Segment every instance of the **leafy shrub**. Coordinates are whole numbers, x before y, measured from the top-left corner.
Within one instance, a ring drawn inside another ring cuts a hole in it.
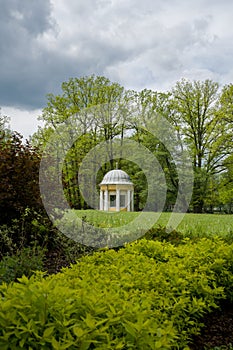
[[[145,234],[145,238],[149,240],[153,240],[164,241],[169,242],[175,245],[179,244],[183,241],[184,237],[184,235],[180,232],[173,229],[172,231],[168,232],[166,229],[166,227],[159,226],[157,227],[153,227]]]
[[[78,263],[56,275],[45,277],[38,273],[30,278],[22,277],[18,283],[8,285],[4,284],[0,287],[1,302],[0,307],[0,348],[4,350],[11,349],[89,349],[142,349],[188,349],[187,344],[191,336],[198,333],[201,327],[200,320],[205,313],[216,307],[220,299],[232,297],[233,281],[232,275],[233,259],[233,247],[216,238],[215,240],[202,239],[196,243],[186,240],[186,244],[177,246],[163,242],[143,240],[130,244],[118,251],[108,250],[81,258]]]
[[[4,255],[8,254],[12,254],[17,250],[17,246],[15,242],[14,244],[13,241],[12,237],[14,234],[14,230],[6,225],[1,225],[0,228],[0,260]]]
[[[9,264],[9,271],[20,269],[17,265],[21,255],[24,256],[26,251],[30,252],[31,249],[46,252],[45,263],[45,267],[49,273],[58,271],[63,266],[67,266],[71,263],[75,262],[80,256],[93,252],[93,249],[89,248],[77,243],[60,233],[53,225],[47,216],[42,212],[36,212],[28,207],[19,219],[14,219],[10,225],[4,225],[0,226],[0,261],[3,259],[1,266],[7,272],[7,264]],[[19,277],[20,271],[17,273],[9,273],[9,276],[14,276]],[[32,269],[35,269],[35,263],[32,264]],[[9,281],[13,279],[10,277],[6,280]],[[21,260],[20,265],[24,264]]]
[[[35,248],[25,248],[19,251],[15,254],[10,256],[6,255],[0,262],[0,283],[6,282],[8,283],[12,281],[16,281],[16,280],[24,275],[29,277],[37,270],[43,270],[43,261],[45,252],[46,251],[37,247]]]
[[[220,235],[211,233],[211,232],[200,230],[202,231],[198,231],[197,228],[194,230],[191,229],[191,226],[189,231],[183,232],[174,229],[170,231],[168,231],[166,227],[158,225],[153,227],[148,231],[146,233],[143,237],[149,240],[154,240],[169,242],[175,245],[182,244],[184,243],[185,238],[189,238],[190,239],[194,242],[196,242],[201,239],[206,238],[213,240],[217,237],[221,237],[222,240],[229,244],[233,244],[233,234],[231,230],[229,230],[229,232]]]
[[[11,255],[16,254],[22,249],[26,247],[32,247],[37,246],[41,248],[51,248],[57,244],[56,239],[56,232],[48,218],[45,214],[35,211],[27,207],[24,212],[19,219],[12,220],[11,224],[5,225],[5,224],[0,226],[0,258],[6,255]]]

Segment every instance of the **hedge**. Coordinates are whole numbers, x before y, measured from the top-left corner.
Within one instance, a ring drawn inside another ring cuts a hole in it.
[[[104,250],[82,258],[77,263],[55,275],[45,276],[39,272],[28,279],[24,276],[16,283],[4,284],[0,286],[1,301],[0,306],[0,346],[1,350],[28,349],[78,349],[82,350],[97,349],[164,349],[188,349],[188,344],[192,336],[200,331],[202,315],[219,306],[219,300],[226,298],[232,300],[233,276],[233,245],[227,245],[220,238],[213,239],[202,239],[196,243],[186,240],[185,244],[176,247],[169,243],[155,241],[141,240],[128,245],[118,251]]]

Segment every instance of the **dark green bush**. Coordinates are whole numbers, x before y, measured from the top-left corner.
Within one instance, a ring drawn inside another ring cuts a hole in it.
[[[43,270],[44,264],[45,250],[38,247],[33,247],[31,248],[26,248],[22,249],[15,254],[10,256],[11,255],[6,255],[0,262],[0,283],[6,282],[8,283],[12,281],[16,281],[16,280],[24,275],[29,277],[37,270]]]
[[[21,256],[25,256],[25,251],[32,249],[36,249],[39,253],[41,251],[46,252],[44,263],[45,269],[50,273],[56,272],[63,266],[67,266],[71,263],[75,262],[81,256],[87,254],[92,253],[93,249],[87,247],[75,242],[59,232],[53,225],[45,213],[32,210],[27,208],[20,219],[14,219],[10,225],[4,225],[0,226],[0,262],[2,259],[2,266],[4,266],[4,271],[7,271],[7,263],[9,266],[9,276],[20,276],[17,271],[16,275],[14,272],[10,273],[13,269],[13,271],[17,270],[17,263]],[[34,264],[32,264],[32,270],[35,269]],[[10,277],[6,280],[9,281],[13,279]]]
[[[30,247],[37,246],[41,248],[53,248],[57,243],[56,238],[57,240],[56,232],[47,216],[43,213],[37,212],[28,208],[24,212],[19,219],[15,219],[9,224],[0,226],[0,258],[6,255],[10,255],[15,254],[20,250],[26,247]]]
[[[12,238],[14,234],[14,231],[12,227],[8,227],[7,225],[3,225],[1,226],[0,227],[0,261],[5,255],[9,254],[13,254],[16,250],[17,252],[17,244],[13,242],[13,240]]]
[[[149,240],[157,240],[162,242],[164,241],[169,242],[175,245],[182,243],[184,236],[181,232],[174,230],[174,229],[168,232],[168,231],[165,227],[159,226],[157,227],[153,227],[148,231],[147,232],[144,237]]]

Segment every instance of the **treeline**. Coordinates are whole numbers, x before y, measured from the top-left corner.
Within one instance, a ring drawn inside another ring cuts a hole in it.
[[[19,134],[10,132],[7,128],[5,119],[1,116],[0,165],[0,176],[1,182],[0,197],[1,223],[6,223],[21,216],[27,207],[43,211],[39,186],[39,170],[41,157],[46,146],[51,140],[51,134],[57,134],[60,138],[61,127],[72,118],[75,123],[75,129],[70,130],[73,140],[64,160],[62,171],[62,180],[66,197],[71,207],[78,209],[89,208],[79,189],[79,170],[86,155],[103,141],[108,155],[104,163],[97,155],[95,167],[97,173],[95,185],[97,189],[106,171],[114,168],[117,161],[120,168],[129,174],[135,186],[135,210],[141,210],[145,206],[148,192],[146,175],[139,165],[122,157],[114,159],[113,143],[115,139],[121,143],[132,140],[148,149],[157,159],[165,176],[167,189],[164,210],[172,210],[176,200],[179,183],[176,165],[170,151],[162,141],[149,130],[158,115],[166,118],[175,131],[175,137],[179,142],[174,146],[174,152],[179,152],[180,143],[191,155],[194,177],[192,200],[188,210],[195,212],[211,212],[215,209],[231,213],[233,209],[233,157],[232,153],[233,117],[233,85],[227,85],[220,90],[218,83],[209,80],[203,81],[194,81],[180,80],[167,94],[146,89],[139,92],[126,89],[104,77],[90,76],[81,78],[73,78],[62,84],[62,93],[58,95],[49,94],[47,104],[40,118],[44,121],[44,127],[39,129],[29,142],[23,143]],[[53,168],[55,177],[59,164]],[[49,165],[51,155],[47,154]],[[151,210],[157,210],[152,205]]]
[[[51,133],[56,133],[60,139],[61,126],[67,125],[72,118],[71,128],[69,132],[73,143],[66,155],[63,168],[63,181],[65,193],[70,205],[77,209],[89,208],[79,190],[79,170],[85,156],[101,142],[105,143],[107,156],[105,162],[97,156],[92,170],[97,172],[96,186],[101,180],[104,174],[109,170],[115,167],[115,162],[130,175],[135,185],[135,210],[140,210],[144,207],[148,193],[146,177],[141,167],[134,163],[121,157],[114,159],[114,141],[118,140],[121,144],[130,139],[147,148],[158,160],[166,179],[167,195],[164,210],[171,210],[176,200],[179,183],[176,165],[172,156],[179,153],[181,147],[190,153],[194,176],[192,200],[188,210],[199,213],[205,211],[221,210],[232,213],[233,173],[232,139],[233,131],[233,85],[227,85],[221,89],[217,83],[210,80],[202,81],[196,81],[180,80],[168,93],[163,93],[145,89],[139,92],[125,89],[120,85],[104,77],[94,76],[79,78],[73,78],[62,84],[62,93],[58,95],[49,94],[47,105],[43,110],[41,117],[45,124],[33,137],[33,143],[42,150],[50,140]],[[165,143],[157,136],[150,132],[158,116],[165,118],[172,126],[177,143],[172,145],[173,155],[167,146],[170,142],[168,130],[162,130],[168,136]],[[151,210],[157,209],[152,206]]]

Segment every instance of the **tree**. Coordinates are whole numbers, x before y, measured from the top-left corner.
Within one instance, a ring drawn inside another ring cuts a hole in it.
[[[172,92],[172,104],[173,114],[171,114],[171,119],[179,132],[181,137],[191,152],[193,159],[193,167],[195,176],[193,192],[193,208],[194,212],[202,212],[209,179],[214,175],[223,171],[223,161],[228,151],[225,146],[226,137],[225,134],[225,122],[221,115],[217,113],[218,109],[218,91],[219,87],[217,83],[209,80],[203,82],[199,81],[189,82],[191,81],[183,80],[176,84]]]
[[[62,133],[59,128],[63,123],[68,129],[70,124],[69,136],[71,147],[66,156],[63,169],[65,190],[68,201],[72,207],[77,208],[86,207],[79,192],[78,179],[79,167],[85,155],[95,146],[101,141],[105,141],[112,169],[113,168],[112,145],[113,139],[117,136],[124,137],[124,119],[122,114],[119,109],[122,111],[124,103],[124,88],[116,83],[112,83],[108,78],[93,75],[89,77],[73,78],[62,84],[62,94],[56,96],[49,93],[47,106],[43,110],[41,118],[45,123],[45,129],[40,131],[36,138],[34,135],[34,140],[41,143],[42,136],[44,144],[48,141],[52,131],[56,133],[61,140]],[[59,149],[56,149],[58,162],[59,162]],[[96,163],[96,171],[99,167],[97,156]],[[64,147],[62,143],[60,147]]]
[[[22,138],[18,133],[13,133],[9,139],[0,141],[0,180],[1,184],[0,195],[0,213],[1,211],[0,223],[7,223],[15,218],[19,218],[24,212],[27,207],[37,210],[42,208],[42,204],[40,199],[39,180],[39,173],[40,155],[28,144],[22,144]]]
[[[222,152],[222,162],[220,170],[220,175],[218,178],[218,186],[219,200],[225,208],[226,212],[232,212],[233,200],[232,202],[233,184],[233,158],[232,154],[233,150],[233,84],[229,84],[224,86],[221,92],[219,101],[219,105],[217,113],[218,115],[218,119],[223,120],[224,124],[224,128],[222,137],[222,141],[224,141]]]
[[[59,125],[70,126],[68,136],[71,145],[69,151],[66,152],[65,142],[60,144],[53,152],[59,163],[59,147],[65,152],[66,156],[63,169],[63,183],[67,199],[72,207],[77,208],[88,207],[80,195],[78,177],[80,173],[80,167],[86,155],[100,143],[104,140],[107,153],[105,163],[96,155],[91,168],[80,175],[90,177],[92,173],[98,172],[99,179],[105,172],[114,168],[114,141],[119,139],[123,146],[125,140],[132,139],[146,147],[158,159],[166,179],[167,191],[166,208],[172,208],[179,194],[180,210],[187,207],[187,199],[185,195],[185,188],[179,185],[185,182],[179,178],[182,171],[179,167],[184,165],[179,159],[179,155],[188,151],[191,155],[194,174],[194,182],[192,202],[192,209],[196,212],[202,212],[205,205],[213,206],[212,201],[219,201],[216,190],[216,197],[211,194],[212,189],[219,184],[219,175],[229,170],[227,166],[227,160],[232,151],[232,117],[233,85],[226,86],[219,97],[219,85],[211,80],[201,81],[180,80],[168,94],[145,89],[140,92],[126,90],[118,84],[110,82],[107,78],[93,75],[89,77],[73,78],[62,84],[62,94],[58,95],[48,94],[48,105],[44,108],[41,118],[45,123],[45,128],[40,130],[34,138],[42,146],[49,141],[51,134],[57,133],[59,139],[63,135]],[[167,119],[171,126],[170,133],[168,124],[159,126],[160,130],[156,137],[149,131],[156,128],[157,122],[161,116]],[[138,198],[138,208],[142,208],[145,201],[146,191]],[[144,180],[137,169],[138,192]],[[125,165],[121,158],[118,154],[119,165]],[[190,169],[184,172],[187,178],[190,174]]]
[[[155,157],[158,161],[163,171],[164,177],[165,175],[167,189],[163,190],[168,192],[165,205],[165,210],[170,210],[176,202],[178,187],[178,178],[175,164],[170,151],[174,154],[177,153],[177,144],[174,145],[174,141],[170,139],[170,134],[169,130],[162,130],[162,138],[159,135],[157,120],[161,117],[169,120],[170,110],[170,93],[162,93],[146,89],[139,92],[131,92],[135,112],[129,119],[129,123],[133,132],[133,139],[147,148]],[[155,169],[152,169],[150,176],[155,176],[154,182],[155,186],[160,174],[154,174]],[[144,180],[139,172],[137,180],[140,184]],[[153,210],[155,210],[156,202],[156,198],[154,198],[154,205],[152,205]],[[162,185],[161,181],[157,184],[162,190]],[[138,188],[143,191],[145,184]],[[170,145],[170,150],[167,149],[166,145]],[[157,136],[153,135],[157,129]],[[144,193],[145,198],[146,193]]]
[[[0,110],[0,139],[2,143],[4,139],[5,141],[9,138],[11,134],[11,129],[10,131],[9,124],[10,118],[1,114],[1,107]]]
[[[232,129],[233,123],[233,84],[228,84],[230,85],[225,85],[222,90],[222,92],[220,98],[220,109],[219,113],[220,113],[222,118],[227,122],[230,129]]]
[[[224,205],[225,209],[228,213],[232,213],[233,211],[233,153],[226,158],[224,162],[226,169],[221,175],[220,178],[218,190],[221,203]]]

